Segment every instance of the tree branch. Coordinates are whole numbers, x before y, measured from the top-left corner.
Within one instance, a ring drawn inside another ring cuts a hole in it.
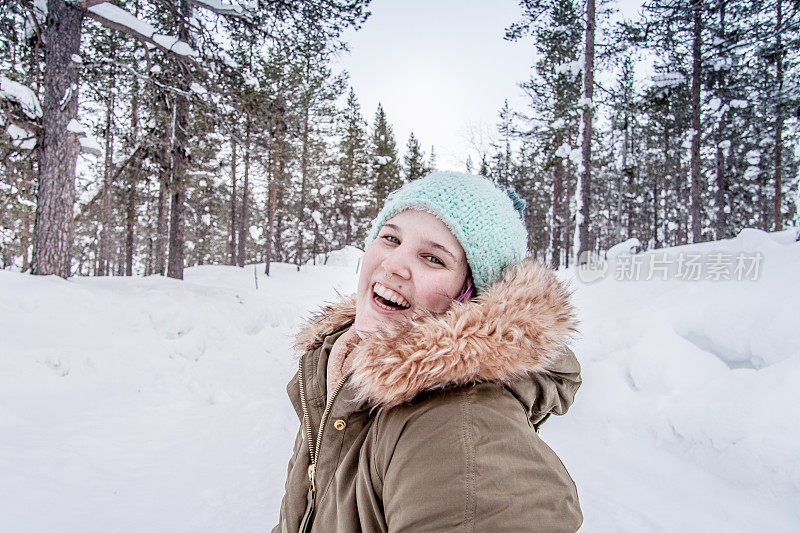
[[[109,0],[84,0],[82,1],[77,1],[73,4],[77,7],[86,10],[91,7],[100,4],[105,3]]]
[[[114,21],[108,19],[90,10],[86,10],[86,16],[90,17],[106,27],[115,29],[131,36],[142,42],[152,45],[167,53],[172,54],[181,61],[191,65],[202,71],[202,67],[193,59],[185,55],[179,54],[173,50],[167,48],[153,40],[152,38],[139,32],[134,29]]]
[[[120,165],[115,171],[113,175],[110,179],[110,183],[114,181],[119,177],[122,172],[133,159],[144,147],[144,142],[140,142],[135,149]],[[103,189],[101,188],[90,201],[83,205],[79,213],[75,215],[73,221],[76,222],[80,220],[102,195]]]
[[[203,8],[217,14],[222,15],[242,17],[246,17],[246,9],[238,5],[230,4],[224,4],[219,0],[189,0],[194,5]]]
[[[0,106],[0,110],[6,118],[7,123],[10,123],[27,130],[33,130],[37,133],[41,133],[43,130],[42,126],[39,124],[25,120],[20,119],[7,111],[4,106]]]

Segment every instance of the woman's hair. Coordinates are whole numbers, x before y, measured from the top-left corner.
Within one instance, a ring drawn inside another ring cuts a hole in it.
[[[468,270],[464,286],[462,290],[458,296],[453,300],[461,303],[468,301],[475,295],[475,290],[471,272],[468,267]]]

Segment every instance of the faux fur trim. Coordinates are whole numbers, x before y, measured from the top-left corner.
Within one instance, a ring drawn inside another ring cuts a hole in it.
[[[396,323],[360,342],[348,357],[352,368],[351,385],[355,387],[357,398],[367,401],[373,407],[388,408],[409,402],[422,392],[477,382],[511,382],[531,373],[543,373],[558,358],[576,331],[577,320],[569,299],[570,293],[550,269],[530,258],[505,270],[503,277],[471,301],[453,304],[447,312],[437,315],[427,314],[410,321]],[[319,346],[326,336],[352,323],[355,316],[355,297],[350,297],[337,304],[326,307],[313,316],[297,337],[295,346],[302,353]]]

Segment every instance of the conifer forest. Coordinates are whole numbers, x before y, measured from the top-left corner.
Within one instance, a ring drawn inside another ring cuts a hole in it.
[[[346,73],[334,68],[334,58],[347,52],[346,34],[370,23],[368,0],[4,0],[0,22],[0,266],[39,274],[117,276],[160,274],[182,279],[185,266],[250,263],[290,262],[299,266],[348,245],[362,247],[369,223],[389,192],[437,168],[435,149],[426,138],[396,139],[390,109],[363,109]],[[800,2],[796,0],[646,0],[636,20],[613,18],[614,2],[589,0],[520,0],[518,16],[497,39],[533,43],[537,53],[518,81],[528,104],[516,108],[507,103],[498,110],[492,138],[456,170],[485,175],[525,199],[530,253],[555,267],[570,266],[583,251],[602,251],[633,237],[646,249],[733,237],[745,227],[776,231],[798,224],[800,105]],[[642,62],[652,66],[644,80],[639,74]]]

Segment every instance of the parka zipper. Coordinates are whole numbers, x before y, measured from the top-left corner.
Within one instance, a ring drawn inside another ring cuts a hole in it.
[[[304,422],[306,429],[306,440],[308,444],[310,458],[308,470],[309,490],[307,500],[307,509],[301,525],[301,531],[305,531],[310,524],[311,513],[313,513],[315,492],[315,474],[316,464],[319,457],[320,448],[325,424],[331,410],[334,401],[350,374],[343,376],[333,390],[326,402],[325,408],[321,417],[316,442],[312,442],[312,432],[309,413],[305,393],[305,387],[303,373],[303,361],[301,356],[299,363],[298,379],[300,396]]]

